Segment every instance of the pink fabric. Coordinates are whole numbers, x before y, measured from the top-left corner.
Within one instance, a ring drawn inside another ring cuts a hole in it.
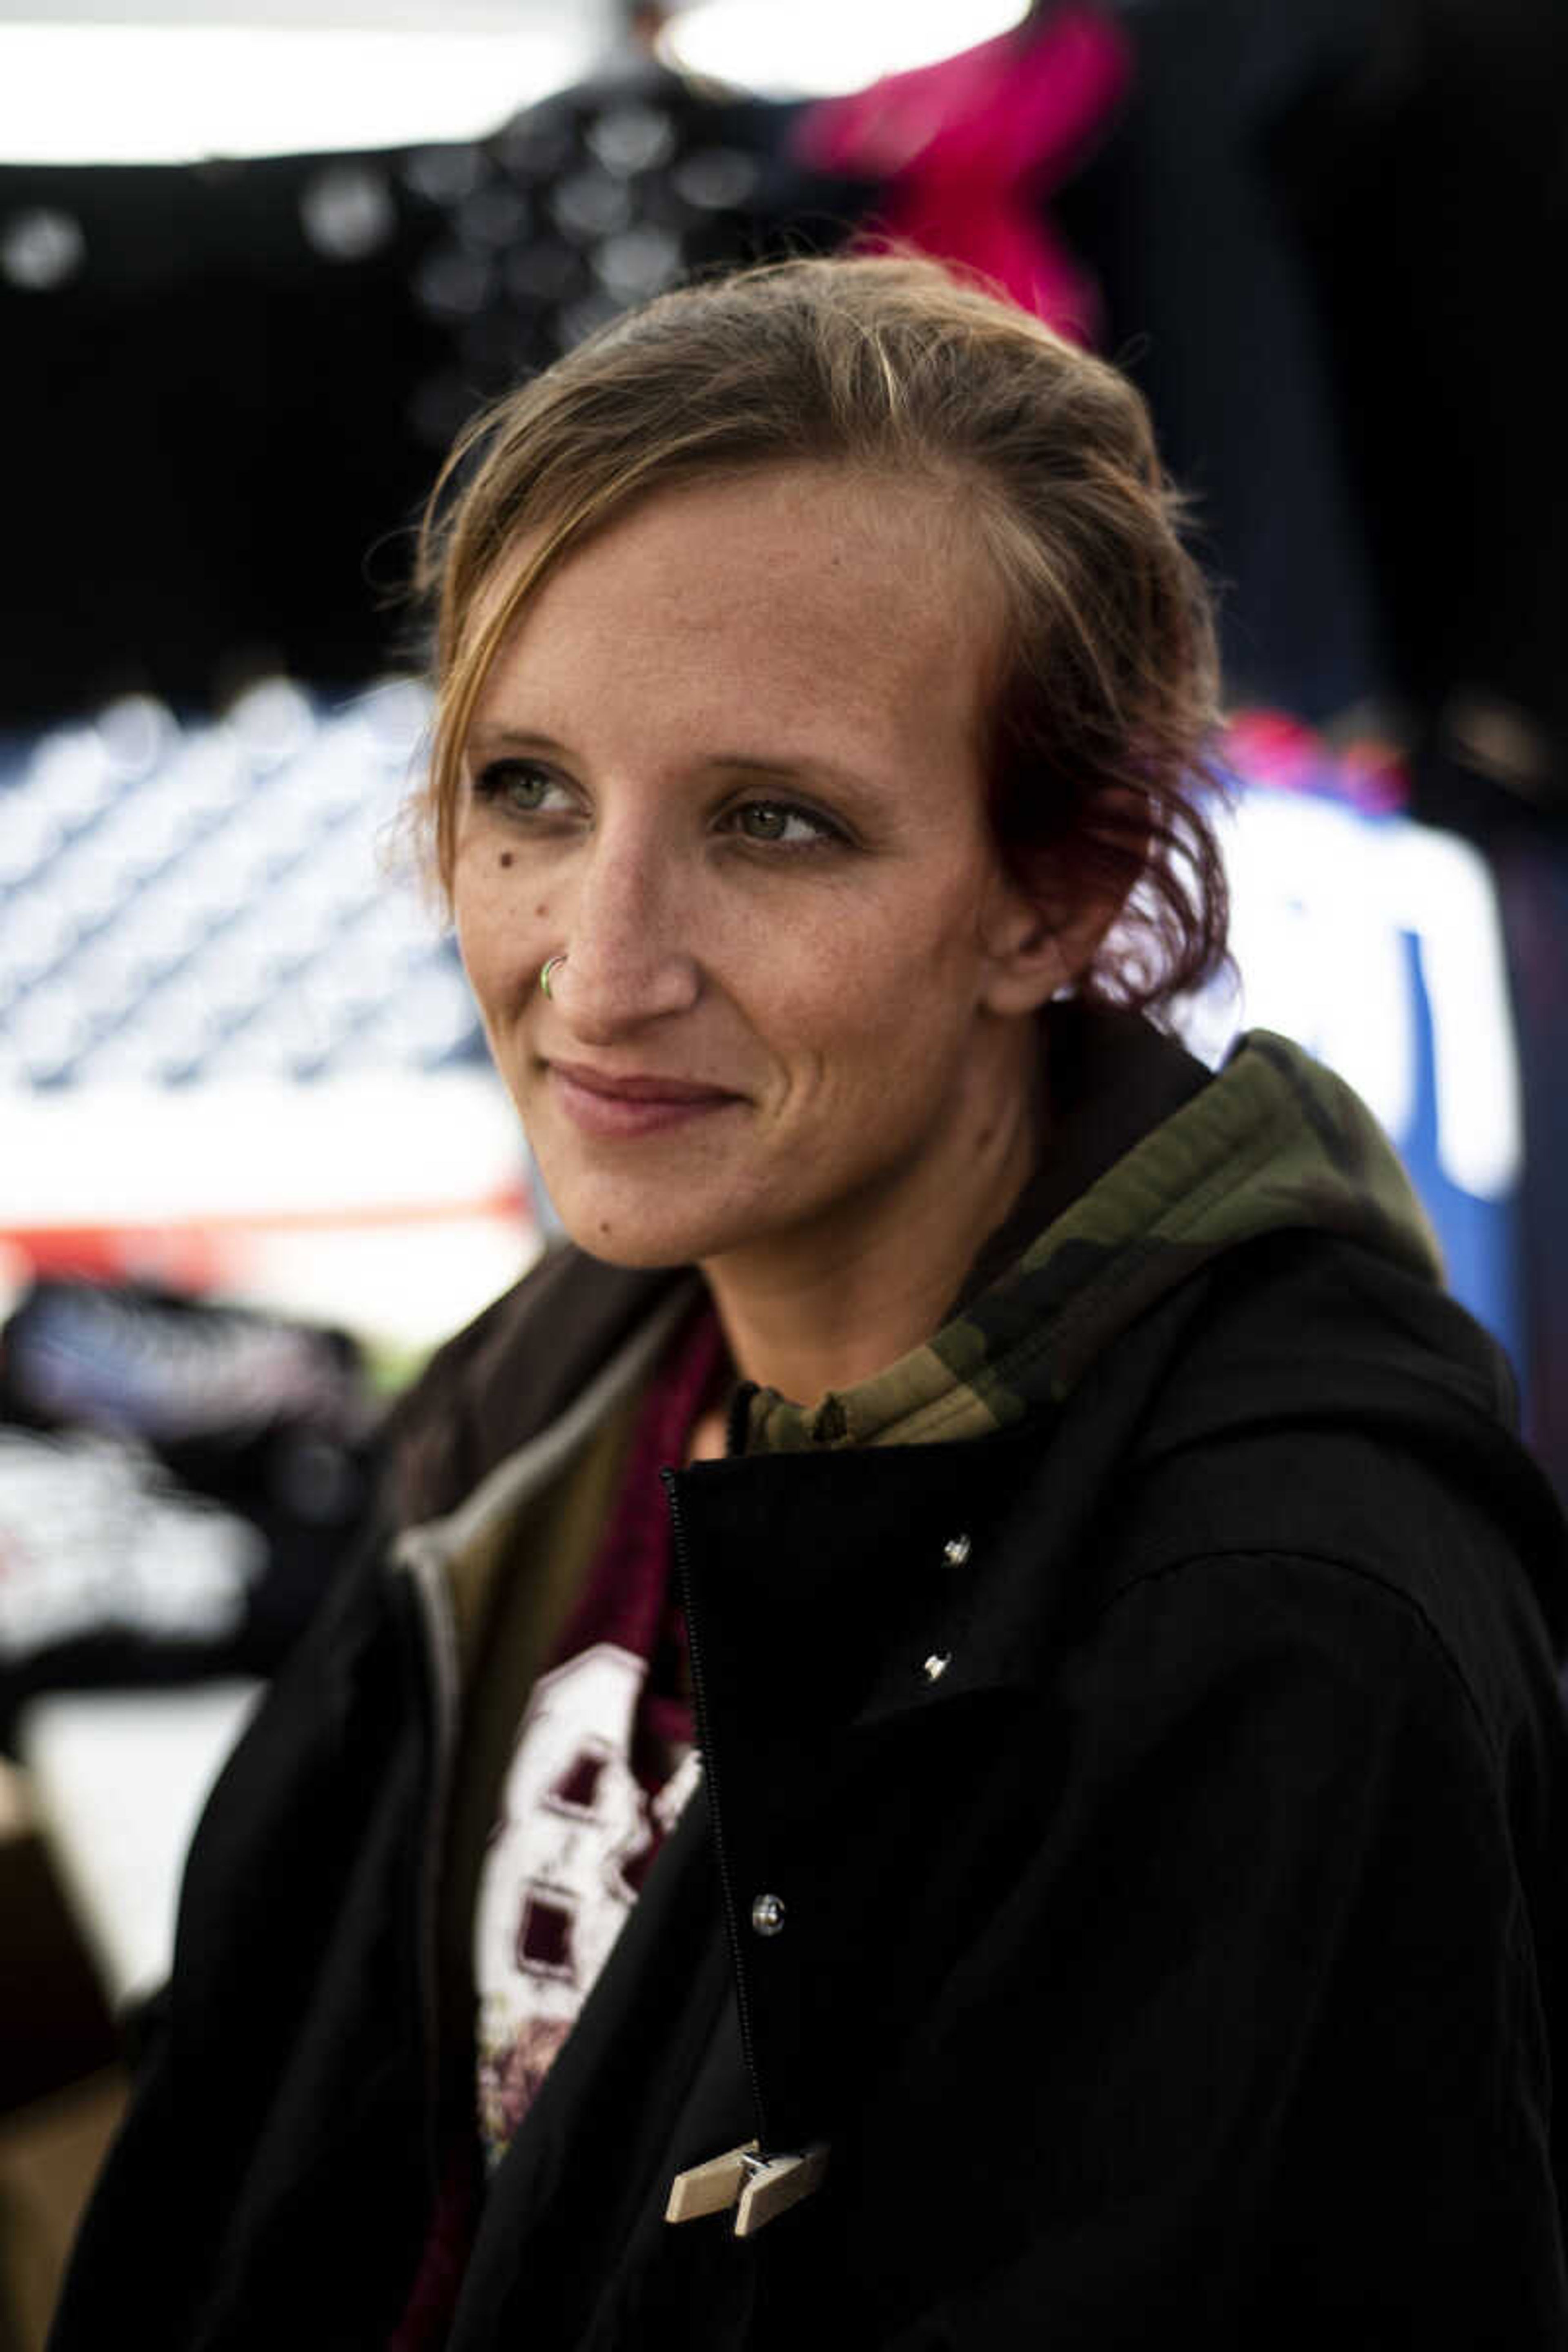
[[[558,1664],[598,1643],[609,1643],[650,1660],[653,1671],[644,1695],[639,1727],[652,1731],[659,1743],[689,1745],[692,1735],[689,1704],[682,1694],[684,1624],[672,1587],[673,1545],[668,1510],[658,1475],[662,1467],[682,1465],[689,1435],[727,1361],[717,1315],[706,1299],[682,1328],[657,1375],[636,1426],[619,1492],[608,1520],[592,1574],[556,1647],[552,1664]],[[669,1768],[664,1763],[650,1766],[644,1783],[652,1792]]]
[[[933,65],[887,78],[863,91],[821,103],[805,116],[795,136],[802,161],[817,169],[881,181],[885,192],[875,228],[856,241],[862,250],[908,244],[984,275],[1019,304],[1080,342],[1092,342],[1101,321],[1097,289],[1046,218],[1044,200],[1076,167],[1112,117],[1131,80],[1131,50],[1122,29],[1089,5],[1066,5],[1033,35],[1011,32]]]

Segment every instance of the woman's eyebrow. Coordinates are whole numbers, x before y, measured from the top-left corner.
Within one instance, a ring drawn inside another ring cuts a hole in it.
[[[752,751],[721,750],[704,755],[695,765],[704,772],[752,774],[778,782],[816,781],[843,789],[864,788],[868,779],[856,770],[805,750],[768,755]],[[469,730],[465,745],[468,757],[493,757],[509,753],[543,754],[566,760],[573,756],[569,746],[542,730],[521,728],[497,721],[479,721]]]
[[[468,730],[466,742],[468,750],[492,752],[509,750],[542,751],[565,756],[567,746],[542,731],[521,729],[502,724],[480,721]]]
[[[700,763],[704,769],[735,772],[777,779],[789,779],[813,775],[826,777],[844,775],[845,772],[826,761],[805,753],[795,755],[787,753],[771,756],[721,751],[709,756]]]

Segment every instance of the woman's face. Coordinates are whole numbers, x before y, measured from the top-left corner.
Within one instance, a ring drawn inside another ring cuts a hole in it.
[[[895,1254],[974,1190],[964,1179],[1027,1097],[1033,1011],[1062,976],[1036,915],[1005,875],[988,832],[979,742],[997,595],[977,551],[933,493],[801,467],[658,492],[567,559],[530,599],[492,665],[467,744],[452,884],[458,941],[497,1060],[565,1227],[591,1253],[625,1264],[849,1265],[868,1248]],[[541,967],[559,956],[547,998]]]

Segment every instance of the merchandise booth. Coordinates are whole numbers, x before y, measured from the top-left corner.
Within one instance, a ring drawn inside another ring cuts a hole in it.
[[[0,22],[0,373],[13,592],[0,646],[0,2344],[38,2341],[71,2218],[122,2095],[125,2051],[167,1968],[181,1857],[206,1789],[249,1709],[308,1620],[368,1508],[381,1412],[431,1348],[517,1276],[551,1223],[406,824],[431,719],[409,561],[421,500],[455,432],[478,406],[629,304],[714,264],[899,238],[977,270],[1142,383],[1222,602],[1235,971],[1181,1012],[1181,1033],[1212,1064],[1246,1026],[1292,1035],[1352,1081],[1400,1147],[1444,1246],[1453,1288],[1509,1349],[1535,1448],[1568,1493],[1568,1269],[1552,1237],[1568,1180],[1568,1116],[1555,1078],[1568,1004],[1568,478],[1552,464],[1561,394],[1542,353],[1568,230],[1548,196],[1568,80],[1568,33],[1547,0],[1460,12],[1432,0],[1311,0],[1283,16],[1204,0],[1088,0],[976,8],[503,6],[276,14],[153,25]],[[133,71],[174,110],[60,104],[83,60],[100,89]]]

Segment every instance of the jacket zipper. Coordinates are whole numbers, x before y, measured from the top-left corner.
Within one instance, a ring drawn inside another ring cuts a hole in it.
[[[674,1470],[667,1467],[659,1473],[665,1487],[672,1528],[678,1586],[686,1620],[695,1724],[701,1758],[725,1921],[731,1949],[741,2042],[761,2151],[768,2149],[765,2111],[754,2044],[740,1927],[740,1914],[728,1857],[716,1774],[693,1593],[689,1555]]]

